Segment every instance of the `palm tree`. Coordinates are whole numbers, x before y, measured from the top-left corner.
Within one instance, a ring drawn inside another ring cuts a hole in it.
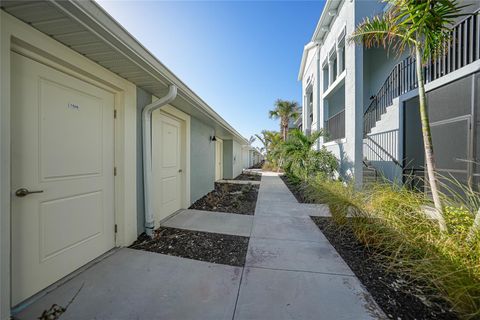
[[[275,131],[266,130],[262,130],[260,134],[254,134],[260,141],[264,145],[263,149],[265,150],[266,154],[266,160],[276,166],[279,161],[278,156],[279,144],[283,141],[279,133]]]
[[[263,145],[263,147],[267,153],[269,141],[268,140],[269,131],[267,130],[262,130],[260,134],[255,134],[255,136]]]
[[[325,149],[316,150],[313,148],[320,137],[325,135],[323,130],[315,131],[309,135],[305,135],[302,131],[295,129],[290,132],[287,140],[282,147],[283,156],[285,160],[284,169],[293,173],[305,181],[313,175],[321,173],[326,177],[332,177],[334,173],[338,168],[338,160],[329,152]]]
[[[250,136],[249,140],[248,141],[248,145],[252,146],[250,145],[254,144],[252,143],[256,141],[256,137],[254,136]]]
[[[435,175],[436,168],[431,135],[422,66],[431,59],[442,55],[444,46],[451,36],[449,27],[460,14],[461,9],[466,6],[460,6],[457,0],[385,0],[391,5],[383,15],[365,19],[356,29],[350,40],[363,44],[366,48],[382,46],[387,49],[393,48],[399,55],[408,49],[415,58],[417,78],[418,78],[419,104],[426,163],[428,179],[441,231],[447,230],[443,214],[443,206],[439,194],[437,177]]]
[[[275,108],[269,112],[269,117],[275,119],[280,119],[280,126],[282,135],[284,142],[287,138],[289,125],[290,120],[296,120],[300,115],[299,108],[297,102],[293,101],[289,101],[277,99],[275,103]]]

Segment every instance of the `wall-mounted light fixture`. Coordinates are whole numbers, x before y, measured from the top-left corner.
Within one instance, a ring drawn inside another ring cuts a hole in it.
[[[328,12],[329,16],[333,16],[332,17],[336,15],[337,13],[337,11],[335,10],[331,10],[329,11]]]
[[[215,134],[214,136],[212,136],[210,137],[210,141],[214,142],[217,141]]]

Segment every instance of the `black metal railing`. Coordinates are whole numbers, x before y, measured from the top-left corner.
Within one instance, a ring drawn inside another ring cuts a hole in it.
[[[426,83],[433,81],[468,64],[480,59],[480,24],[479,11],[477,11],[459,22],[452,28],[450,40],[444,46],[443,53],[436,59],[431,59],[429,63],[424,66],[423,74]],[[364,113],[364,125],[363,131],[366,136],[386,111],[387,107],[393,104],[393,99],[418,87],[417,80],[415,59],[410,56],[396,65],[391,72],[378,92],[373,98],[370,104]]]
[[[388,131],[371,135],[365,137],[364,142],[364,157],[370,161],[390,161],[394,163],[398,167],[403,169],[403,165],[397,160],[398,156],[398,130],[392,130]]]
[[[325,139],[326,141],[330,141],[340,139],[345,137],[345,110],[343,110],[331,117],[326,121],[325,122],[325,127],[327,134]]]

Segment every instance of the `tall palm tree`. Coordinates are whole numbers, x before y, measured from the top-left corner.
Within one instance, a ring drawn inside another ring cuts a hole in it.
[[[280,126],[283,140],[285,141],[287,139],[288,131],[290,120],[296,120],[300,115],[299,107],[296,101],[289,101],[277,99],[275,103],[275,108],[269,112],[269,117],[275,119],[280,119]]]
[[[443,206],[439,194],[437,177],[435,175],[435,160],[431,135],[423,74],[423,65],[432,58],[436,58],[443,54],[443,49],[450,36],[450,27],[454,21],[460,14],[461,9],[466,6],[460,6],[457,0],[385,0],[391,5],[383,15],[365,19],[356,29],[352,35],[351,40],[361,43],[368,48],[382,46],[387,49],[392,48],[399,53],[409,50],[415,58],[419,95],[419,104],[426,163],[428,179],[436,211],[439,224],[441,230],[446,230],[446,225],[443,216]]]
[[[256,137],[254,136],[250,136],[249,141],[248,139],[248,143],[250,146],[256,141]]]

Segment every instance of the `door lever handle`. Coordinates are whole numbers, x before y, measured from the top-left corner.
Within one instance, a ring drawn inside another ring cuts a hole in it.
[[[37,193],[43,193],[43,190],[29,191],[29,190],[25,188],[21,188],[17,190],[16,189],[15,195],[18,197],[24,197],[30,194]]]
[[[181,173],[184,171],[181,169],[179,169],[178,172]]]

